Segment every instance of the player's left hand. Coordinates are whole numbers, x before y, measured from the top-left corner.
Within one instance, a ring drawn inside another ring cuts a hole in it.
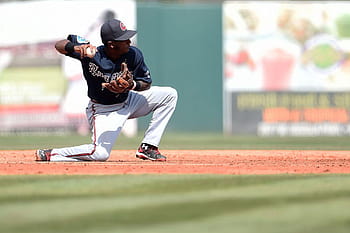
[[[111,82],[107,83],[102,83],[102,87],[107,89],[112,92],[117,93],[122,93],[132,89],[134,87],[135,83],[133,80],[133,76],[131,72],[128,69],[127,64],[123,62],[121,65],[121,72],[119,76],[118,76],[116,80],[112,80]]]
[[[122,93],[127,91],[127,90],[123,85],[119,84],[116,80],[112,80],[111,82],[107,83],[102,83],[102,88],[105,88],[110,91],[114,93],[119,93],[117,94]]]

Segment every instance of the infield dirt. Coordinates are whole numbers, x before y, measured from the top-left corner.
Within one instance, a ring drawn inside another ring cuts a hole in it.
[[[131,150],[113,150],[108,161],[104,162],[38,162],[34,161],[34,155],[35,151],[31,150],[12,151],[8,150],[6,151],[0,151],[0,175],[37,174],[145,174],[149,173],[156,174],[284,174],[329,173],[350,173],[350,151],[309,151],[287,150],[163,150],[162,153],[168,157],[168,161],[164,162],[143,161],[135,158],[135,151]]]

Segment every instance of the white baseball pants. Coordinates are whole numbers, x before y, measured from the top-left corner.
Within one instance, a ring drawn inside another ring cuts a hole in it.
[[[112,149],[120,133],[123,126],[127,119],[136,118],[148,115],[149,113],[154,112],[148,128],[145,133],[142,143],[147,143],[158,147],[164,131],[175,109],[177,101],[177,91],[170,87],[164,87],[152,86],[149,90],[138,92],[130,91],[128,98],[124,103],[109,105],[105,105],[94,103],[90,101],[86,110],[87,117],[92,131],[92,143],[83,145],[57,149],[53,149],[51,153],[52,155],[50,161],[106,161],[109,157]]]

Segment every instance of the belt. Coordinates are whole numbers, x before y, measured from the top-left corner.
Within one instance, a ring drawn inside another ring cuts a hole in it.
[[[93,99],[89,99],[91,100],[91,102],[95,103],[100,104],[97,100]]]
[[[95,99],[90,99],[90,101],[97,104],[108,105],[112,105],[125,103],[125,100],[124,102],[116,103],[109,103],[111,104],[102,103],[98,101]]]

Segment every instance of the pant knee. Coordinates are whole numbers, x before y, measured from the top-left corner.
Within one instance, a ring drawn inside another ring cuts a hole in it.
[[[169,101],[170,102],[174,102],[172,103],[176,104],[178,98],[178,94],[176,89],[171,87],[167,87],[167,93]]]
[[[173,97],[176,101],[178,97],[178,93],[177,90],[171,87],[170,86],[170,91],[171,89],[170,93],[172,97]]]
[[[95,151],[91,157],[94,159],[92,160],[99,161],[105,161],[110,157],[110,153],[103,147],[99,146],[97,146]]]

